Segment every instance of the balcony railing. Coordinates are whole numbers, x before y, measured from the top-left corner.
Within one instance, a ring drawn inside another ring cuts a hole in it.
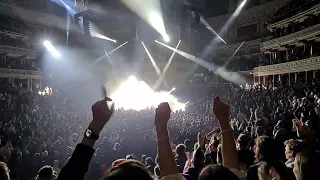
[[[315,2],[307,3],[306,3],[298,7],[299,8],[289,10],[289,12],[287,12],[278,16],[274,17],[268,22],[272,23],[266,27],[269,29],[276,28],[289,23],[290,22],[297,21],[297,20],[309,15],[315,13],[320,10],[320,4],[317,5],[318,2],[314,1]],[[287,18],[283,18],[285,19],[281,18],[287,16],[285,15],[290,16]],[[297,14],[293,13],[296,12]],[[296,14],[294,15],[291,14]]]
[[[318,12],[320,9],[320,4],[318,4],[304,11],[292,16],[288,18],[283,19],[277,22],[276,23],[276,19],[283,15],[281,15],[277,17],[273,18],[272,23],[266,27],[270,30],[271,29],[280,27],[291,22],[297,21],[298,20],[304,18],[309,15]],[[305,8],[306,7],[310,7],[310,4],[306,4]],[[294,9],[297,11],[300,9],[298,8],[299,9]]]
[[[291,62],[283,63],[272,65],[258,67],[254,68],[254,75],[257,76],[265,76],[270,75],[285,74],[298,72],[302,72],[316,70],[320,69],[320,56],[315,56],[317,57],[312,57],[307,59],[299,60]]]
[[[275,49],[281,47],[281,46],[297,42],[303,40],[307,40],[305,39],[311,38],[320,34],[320,24],[318,24],[314,26],[308,28],[291,34],[278,38],[268,41],[261,43],[261,47],[262,51],[264,51],[270,49]]]
[[[37,79],[41,79],[43,77],[43,73],[40,71],[25,70],[15,69],[4,68],[0,68],[0,77],[17,78],[21,78],[25,79],[28,78]]]
[[[36,56],[36,54],[35,50],[28,49],[15,47],[4,45],[0,45],[0,52],[10,53],[15,54],[30,55],[34,57]]]

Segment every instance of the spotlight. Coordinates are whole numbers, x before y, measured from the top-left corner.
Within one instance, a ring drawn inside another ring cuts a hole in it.
[[[56,58],[60,58],[61,56],[60,52],[56,49],[54,48],[50,41],[47,40],[43,42],[43,44],[50,53]]]
[[[164,35],[163,36],[163,40],[166,42],[170,42],[170,37],[166,34]]]

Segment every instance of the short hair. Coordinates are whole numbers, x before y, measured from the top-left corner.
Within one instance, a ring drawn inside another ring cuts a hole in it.
[[[176,146],[175,151],[177,155],[185,154],[186,148],[187,147],[183,144],[180,144]]]
[[[9,169],[7,165],[3,162],[0,162],[0,179],[2,179],[6,180],[7,178],[7,174],[9,173]]]
[[[286,140],[284,143],[284,145],[288,147],[293,156],[294,157],[295,157],[297,153],[301,152],[306,147],[305,142],[304,140],[296,139],[288,139],[290,140]]]
[[[259,161],[263,160],[267,162],[273,161],[279,158],[279,154],[277,154],[277,147],[278,147],[276,142],[273,138],[266,136],[260,136],[256,138],[256,144],[255,144],[258,151],[256,155],[256,160]]]
[[[251,138],[247,135],[242,133],[242,134],[239,135],[237,139],[237,141],[239,144],[241,149],[247,148],[249,147]]]
[[[227,168],[223,166],[219,165],[209,165],[207,166],[201,170],[199,177],[199,180],[203,180],[220,179],[237,180],[239,180],[239,178],[231,171]]]
[[[45,166],[44,166],[41,168],[40,169],[38,172],[38,177],[39,179],[44,178],[49,178],[53,175],[53,171],[54,172],[52,167],[47,165]]]
[[[103,180],[125,180],[130,179],[149,180],[153,180],[153,179],[150,173],[146,167],[145,165],[144,165],[140,162],[139,161],[130,159],[130,160],[121,159],[114,162],[109,174],[104,177]]]

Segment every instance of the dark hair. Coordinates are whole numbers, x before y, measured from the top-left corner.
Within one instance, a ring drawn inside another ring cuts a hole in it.
[[[226,168],[220,165],[209,165],[202,169],[201,173],[200,171],[199,180],[211,180],[218,179],[235,180],[239,180],[239,179],[233,172]]]
[[[148,170],[141,162],[134,160],[122,160],[112,164],[114,164],[114,165],[111,169],[110,173],[102,179],[107,180],[125,180],[130,179],[149,180],[153,180],[153,179]]]
[[[177,155],[180,155],[185,154],[186,148],[187,147],[183,144],[180,144],[176,146],[175,151]]]
[[[257,162],[262,161],[262,160],[267,162],[273,164],[273,162],[277,161],[279,157],[279,155],[277,151],[277,147],[278,147],[276,142],[273,138],[266,136],[260,136],[256,138],[256,147],[258,150],[256,156],[256,160]]]
[[[46,178],[50,178],[53,174],[53,170],[51,166],[43,166],[38,172],[38,177],[39,179]]]
[[[238,144],[239,142],[240,148],[241,149],[248,149],[249,147],[251,138],[247,135],[245,134],[240,134],[237,139]]]
[[[4,162],[0,162],[0,179],[6,180],[8,178],[7,175],[9,171],[8,167]]]
[[[245,164],[247,167],[248,168],[252,165],[254,164],[254,154],[251,150],[247,149],[242,149],[238,151],[238,154],[239,162]]]

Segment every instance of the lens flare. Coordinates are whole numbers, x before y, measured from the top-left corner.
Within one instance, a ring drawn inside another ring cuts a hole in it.
[[[170,106],[173,111],[184,110],[187,104],[188,103],[182,103],[178,101],[176,97],[175,97],[170,93],[173,91],[167,92],[164,91],[160,92],[153,91],[149,85],[143,81],[139,81],[135,76],[130,76],[127,80],[122,83],[119,87],[111,96],[114,102],[117,109],[123,109],[127,110],[131,109],[139,111],[144,109],[157,107],[161,102],[169,102]]]

